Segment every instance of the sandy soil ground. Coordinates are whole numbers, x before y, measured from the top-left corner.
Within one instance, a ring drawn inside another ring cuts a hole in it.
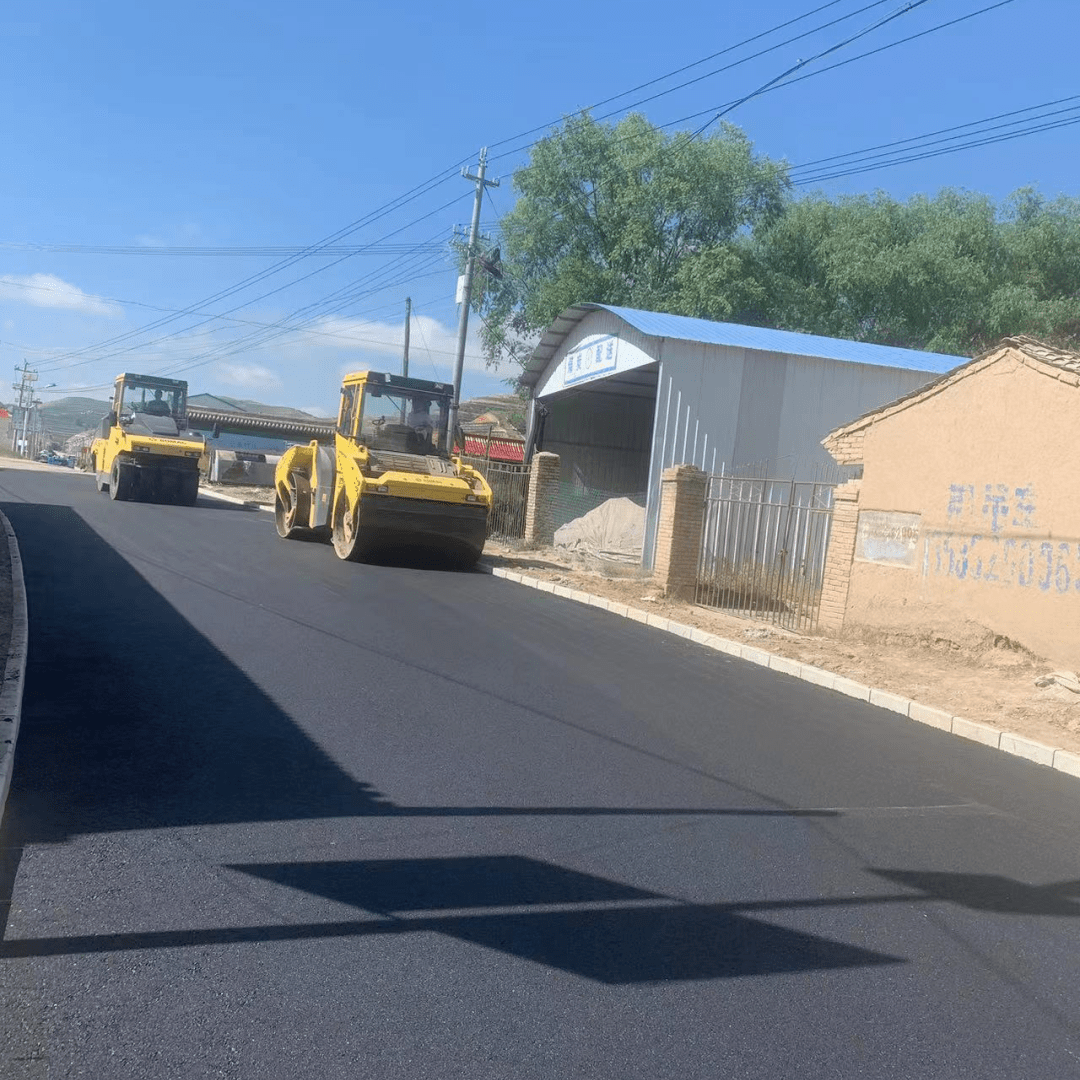
[[[255,504],[272,506],[274,502],[274,492],[272,488],[229,484],[209,483],[205,480],[200,483],[200,489],[204,491],[227,496]]]
[[[738,617],[696,605],[664,598],[640,567],[607,562],[550,548],[527,550],[509,544],[489,540],[484,557],[486,563],[635,606],[736,641],[747,642],[774,653],[829,670],[871,686],[894,692],[924,704],[1063,748],[1080,752],[1080,695],[1061,686],[1037,687],[1034,680],[1055,670],[1055,666],[979,624],[963,621],[927,628],[918,633],[845,633],[838,637],[796,634],[755,620]]]

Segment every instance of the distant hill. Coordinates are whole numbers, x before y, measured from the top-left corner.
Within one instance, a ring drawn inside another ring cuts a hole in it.
[[[480,416],[490,416],[497,419],[504,426],[524,434],[526,426],[526,404],[517,395],[493,395],[462,400],[459,406],[459,421],[463,424],[473,424]]]
[[[45,430],[56,440],[63,441],[73,435],[96,427],[104,416],[108,414],[111,401],[82,397],[67,397],[43,405],[40,410]]]

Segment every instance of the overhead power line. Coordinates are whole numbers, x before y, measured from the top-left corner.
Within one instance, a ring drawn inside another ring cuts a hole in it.
[[[298,254],[279,261],[271,266],[185,308],[179,312],[104,341],[65,354],[63,358],[79,356],[97,349],[105,348],[159,328],[187,315],[204,314],[207,306],[226,298],[283,270],[304,258],[378,220],[439,186],[456,174],[456,165],[454,170],[446,170],[378,208],[365,216],[336,231]],[[325,271],[348,256],[342,256],[319,268],[319,272]],[[242,305],[256,302],[259,297]],[[406,226],[389,235],[403,231]],[[432,216],[428,214],[417,220]]]
[[[770,86],[754,96],[760,96],[790,87],[810,79],[815,78],[844,66],[925,37],[937,32],[959,24],[1015,2],[1015,0],[996,0],[998,1],[950,20],[940,23],[918,32],[866,51],[816,70]],[[729,102],[719,106],[689,114],[661,125],[662,128],[671,128],[700,118],[718,110],[725,110],[738,102]]]
[[[322,266],[300,277],[222,312],[211,313],[200,321],[185,328],[178,333],[183,334],[215,320],[276,294],[302,281],[326,270],[329,266]],[[172,332],[149,342],[139,342],[114,351],[85,358],[67,366],[74,367],[89,363],[93,363],[147,348],[178,335]],[[460,193],[446,203],[381,237],[385,240],[446,209],[463,199],[464,195]],[[150,326],[167,324],[182,316],[201,313],[189,306],[176,315],[166,316]],[[62,361],[67,358],[85,354],[92,346],[63,355],[55,359],[53,366],[63,366]],[[122,335],[113,340],[118,342],[132,335]],[[344,255],[334,262],[344,261]]]
[[[650,79],[618,94],[606,98],[575,111],[575,115],[582,115],[672,78],[769,36],[838,4],[844,0],[830,1],[697,60]],[[653,100],[675,90],[727,70],[750,59],[759,57],[868,9],[864,7],[818,27],[721,68],[715,69],[698,77],[607,113],[602,119]],[[547,132],[565,119],[561,117],[491,144],[492,148],[502,146],[541,132]],[[535,144],[529,143],[524,146],[494,156],[492,160],[500,159]],[[888,0],[876,0],[867,7],[877,6]]]
[[[1070,109],[1060,110],[1037,117],[1017,128],[1015,124],[994,126],[943,139],[933,139],[921,144],[916,144],[890,154],[871,154],[863,159],[856,158],[836,165],[831,171],[827,169],[797,178],[794,182],[798,187],[878,170],[901,164],[928,159],[978,147],[1009,141],[1041,132],[1074,126],[1080,122],[1080,105]],[[1066,117],[1046,123],[1035,122],[1065,112]],[[987,135],[1001,127],[1016,129]],[[952,143],[952,145],[934,146],[941,143]]]
[[[763,84],[755,90],[720,109],[715,115],[692,134],[690,138],[696,138],[716,122],[739,106],[766,92],[771,88],[784,84],[790,75],[850,45],[892,21],[905,15],[929,1],[927,0],[909,0],[903,7],[885,16],[852,35],[822,50],[806,60],[799,60],[785,72]]]
[[[932,137],[976,127],[1009,117],[1018,116],[1074,101],[1080,101],[1080,94],[1052,100],[1036,105],[997,114],[980,120],[938,129],[921,135],[904,139],[900,139],[845,153],[832,155],[791,166],[791,172],[808,169],[812,167],[853,157],[859,157],[870,152],[922,141]]]
[[[310,246],[288,245],[254,246],[168,246],[72,244],[6,241],[0,241],[1,249],[54,253],[127,256],[174,257],[262,257],[291,258],[310,250]],[[365,245],[323,245],[308,257],[327,257],[365,255],[395,255],[411,250],[416,246],[405,243],[389,244],[374,243]]]

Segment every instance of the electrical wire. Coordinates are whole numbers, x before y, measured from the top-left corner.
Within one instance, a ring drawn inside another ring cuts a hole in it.
[[[309,319],[306,324],[296,327],[287,327],[284,320],[275,324],[252,323],[248,320],[235,320],[259,328],[236,341],[232,341],[200,354],[193,358],[188,358],[189,362],[184,364],[183,368],[200,366],[217,358],[223,358],[263,344],[285,332],[294,332],[301,329],[320,336],[335,337],[340,340],[348,339],[349,335],[334,334],[329,332],[309,329],[310,324],[317,320]],[[367,295],[422,278],[434,275],[410,273],[397,280],[383,283],[368,291]],[[166,366],[174,366],[176,358],[161,362]],[[339,306],[344,307],[356,298],[350,296]],[[153,365],[155,370],[147,373],[162,373],[160,369],[161,365]],[[429,265],[434,261],[439,261],[442,256],[436,256],[434,260],[429,259],[424,265]],[[442,268],[432,273],[443,273]],[[385,269],[373,273],[386,273]],[[262,331],[275,331],[264,335]],[[102,384],[107,387],[112,384]]]
[[[768,36],[834,6],[844,0],[830,0],[828,2],[768,29],[695,61],[648,80],[622,92],[575,111],[579,115],[587,113],[706,63]],[[563,121],[564,116],[557,119],[489,144],[492,149],[541,132],[549,131]],[[501,158],[518,151],[509,151],[490,159]],[[640,104],[653,99],[646,97]]]
[[[170,308],[137,300],[107,296],[94,296],[93,299],[101,302],[127,306],[136,306],[163,313],[177,313],[178,309]],[[48,286],[37,285],[0,278],[0,290],[9,287],[39,291],[61,291]],[[47,362],[55,357],[55,351],[35,346],[22,345],[8,341],[0,341],[0,345],[6,345],[18,351],[45,354],[49,354]],[[217,317],[221,322],[237,325],[266,328],[276,325],[253,320],[222,315]],[[369,309],[356,314],[370,314],[388,310],[394,305],[383,304],[376,308]],[[424,274],[417,277],[426,277],[431,275]]]
[[[320,318],[342,311],[358,300],[374,294],[430,275],[419,272],[442,260],[443,255],[435,255],[418,264],[414,261],[405,276],[393,281],[378,280],[394,269],[392,264],[372,272],[324,297],[297,310],[277,323],[265,327],[266,332],[255,331],[209,351],[188,359],[180,371],[200,366],[224,355],[233,355],[267,344],[271,339],[308,329]]]
[[[418,320],[416,324],[417,331],[420,335],[429,363],[436,378],[436,381],[440,381],[441,378],[431,355],[431,350],[426,341],[426,336],[423,331],[422,325]]]
[[[274,295],[320,273],[345,260],[350,256],[342,256],[337,259],[283,285],[277,287],[222,312],[214,313],[183,329],[179,334],[189,333],[193,330],[224,315],[229,315],[254,303]],[[87,347],[59,357],[52,367],[62,366],[70,368],[101,361],[153,346],[178,335],[177,333],[169,333],[150,342],[141,342],[104,354],[99,354],[65,365],[61,362],[68,357],[87,353]],[[444,204],[385,235],[382,239],[386,239],[429,218],[462,200],[468,194],[463,192]],[[158,326],[167,323],[178,317],[174,315],[158,320]],[[183,309],[180,314],[190,314],[192,308]]]
[[[931,137],[978,126],[1007,118],[1024,114],[1072,101],[1080,101],[1080,94],[1056,99],[1036,105],[1001,113],[979,120],[939,129],[917,136],[896,140],[841,154],[832,155],[791,166],[791,173],[832,162],[838,162],[846,158],[859,157],[870,152],[922,141]]]
[[[795,79],[788,78],[794,73],[836,52],[928,2],[930,0],[908,0],[903,6],[877,20],[844,39],[793,65],[748,93],[720,107],[717,111],[707,110],[712,116],[692,132],[679,134],[672,142],[660,148],[647,160],[635,163],[634,170],[641,170],[659,162],[665,156],[674,156],[699,137],[718,120],[729,114],[741,105],[770,91],[828,71],[832,67],[827,67]],[[590,192],[577,190],[569,193],[563,205],[570,205],[572,201],[584,205],[591,197]],[[1014,0],[999,0],[992,7],[1002,6]],[[616,141],[641,137],[637,132]],[[630,169],[622,168],[624,175],[630,175]],[[699,113],[695,118],[705,114]]]
[[[307,318],[297,322],[294,315],[265,327],[187,358],[177,366],[176,359],[164,362],[169,369],[166,373],[172,375],[204,366],[209,363],[261,347],[283,336],[307,331],[319,319],[335,312],[333,307],[310,314]],[[413,282],[424,275],[410,273],[394,281],[381,283],[378,288],[370,291],[375,292]],[[339,305],[342,309],[353,301],[350,296]],[[346,339],[349,335],[335,335]]]
[[[904,6],[878,20],[845,39],[830,46],[806,60],[800,60],[785,72],[773,79],[769,80],[753,91],[722,108],[709,120],[693,132],[690,138],[694,139],[702,134],[717,121],[741,105],[761,95],[771,88],[784,84],[788,76],[840,50],[928,2],[928,0],[909,0]]]
[[[106,348],[168,324],[185,315],[201,314],[206,306],[226,298],[283,270],[304,258],[378,220],[443,184],[453,176],[461,164],[470,160],[465,158],[455,166],[442,172],[361,218],[338,230],[295,255],[279,261],[266,269],[191,305],[172,315],[98,343],[65,353],[63,358],[75,357],[100,348]],[[321,267],[320,272],[330,268],[347,256],[342,256]],[[404,229],[400,229],[388,235],[394,235]],[[257,302],[261,297],[247,303]]]
[[[857,160],[846,163],[846,166],[801,178],[795,181],[797,187],[878,170],[896,165],[933,158],[977,147],[1001,143],[1045,131],[1074,126],[1080,122],[1080,114],[1045,124],[1032,124],[1017,131],[1005,132],[986,138],[978,138],[986,132],[972,132],[968,141],[949,146],[924,151],[918,146],[909,148],[910,152],[906,152],[876,162],[862,163]],[[871,155],[871,157],[884,157],[884,155]]]
[[[0,241],[0,249],[48,253],[168,257],[293,257],[308,249],[303,246],[252,246],[230,247],[225,246],[181,247],[166,246],[69,244],[34,242]],[[363,245],[325,245],[308,257],[321,256],[386,255],[401,254],[411,246],[406,244],[372,244]]]
[[[1015,0],[997,0],[997,2],[905,37],[856,55],[819,69],[770,87],[757,96],[793,86],[809,79],[814,78],[855,62],[922,38],[1015,2]],[[699,119],[719,109],[724,110],[735,102],[729,102],[724,105],[687,115],[659,126],[665,129]]]

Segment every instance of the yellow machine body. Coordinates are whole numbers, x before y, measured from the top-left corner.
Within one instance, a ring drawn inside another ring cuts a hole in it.
[[[102,420],[98,436],[91,445],[85,465],[95,474],[99,492],[108,489],[113,500],[155,501],[194,505],[198,494],[199,462],[205,447],[203,438],[188,431],[186,412],[187,383],[179,380],[125,373],[116,379],[110,413]]]
[[[279,461],[275,474],[275,515],[278,532],[285,539],[312,532],[330,537],[339,557],[353,560],[423,549],[471,565],[480,557],[486,537],[493,492],[482,474],[452,455],[447,420],[452,389],[448,384],[366,371],[348,375],[343,381],[338,421],[332,447],[318,442],[290,447]]]

